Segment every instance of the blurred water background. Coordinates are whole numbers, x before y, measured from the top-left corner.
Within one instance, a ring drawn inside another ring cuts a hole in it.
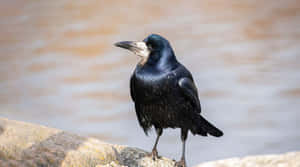
[[[229,1],[224,0],[162,1],[140,1],[136,0],[122,1],[85,0],[81,1],[59,0],[46,1],[6,0],[0,1],[0,116],[40,124],[65,130],[82,135],[96,137],[107,142],[138,147],[150,151],[154,143],[155,133],[151,133],[149,138],[145,136],[136,119],[134,108],[129,95],[129,78],[139,58],[124,50],[114,47],[113,43],[124,40],[141,40],[151,33],[158,33],[170,40],[178,59],[191,71],[198,86],[204,116],[225,132],[225,136],[221,138],[189,136],[187,146],[187,161],[191,166],[204,161],[255,154],[278,153],[300,149],[300,72],[300,2],[296,0],[262,1],[255,0]],[[179,159],[181,152],[180,132],[176,130],[165,130],[157,149],[161,155]]]

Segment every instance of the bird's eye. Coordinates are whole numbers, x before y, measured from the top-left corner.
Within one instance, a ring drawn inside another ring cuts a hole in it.
[[[153,46],[150,44],[147,45],[147,46],[149,50],[153,50]]]

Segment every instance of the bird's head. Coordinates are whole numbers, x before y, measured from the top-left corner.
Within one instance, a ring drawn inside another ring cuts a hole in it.
[[[152,34],[147,37],[141,42],[128,41],[124,41],[116,43],[115,46],[127,49],[131,51],[135,54],[142,58],[141,59],[140,64],[143,65],[147,63],[149,64],[156,65],[167,66],[165,65],[172,62],[170,61],[176,61],[174,53],[171,46],[167,40],[161,36],[156,34]]]

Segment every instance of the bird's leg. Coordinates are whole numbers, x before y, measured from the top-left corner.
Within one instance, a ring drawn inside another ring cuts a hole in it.
[[[182,153],[181,160],[175,163],[175,166],[178,167],[186,167],[185,154],[185,144],[188,134],[188,130],[186,129],[181,129],[181,133],[182,149]]]
[[[154,145],[152,151],[151,156],[152,154],[152,159],[154,160],[158,159],[157,145],[160,137],[162,134],[163,130],[160,128],[156,128],[157,137]]]

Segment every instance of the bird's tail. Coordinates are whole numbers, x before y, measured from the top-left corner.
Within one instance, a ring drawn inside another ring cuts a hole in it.
[[[197,114],[197,116],[195,120],[193,121],[194,126],[191,130],[193,134],[198,134],[203,136],[207,136],[207,134],[217,137],[219,137],[223,135],[223,132],[210,123],[204,118],[200,115]]]

